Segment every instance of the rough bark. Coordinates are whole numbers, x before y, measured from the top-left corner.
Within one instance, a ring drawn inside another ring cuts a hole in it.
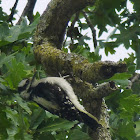
[[[87,6],[92,5],[96,2],[93,0],[52,0],[43,14],[41,18],[35,34],[34,43],[34,53],[37,61],[41,63],[44,66],[46,73],[52,76],[58,76],[60,72],[62,76],[70,75],[67,79],[71,84],[74,90],[78,97],[82,99],[83,104],[88,111],[96,117],[102,122],[103,126],[102,128],[95,131],[89,130],[89,135],[95,140],[110,140],[111,138],[110,133],[108,127],[108,121],[107,108],[104,102],[103,98],[113,92],[117,88],[113,82],[104,83],[98,86],[94,86],[98,81],[103,80],[109,78],[118,72],[126,72],[126,64],[122,63],[107,62],[103,62],[89,63],[87,59],[81,56],[71,53],[66,53],[60,50],[61,49],[66,27],[67,27],[68,22],[73,14],[86,7]]]

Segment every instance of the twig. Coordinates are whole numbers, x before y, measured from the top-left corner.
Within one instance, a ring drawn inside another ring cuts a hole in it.
[[[12,22],[11,23],[13,26],[12,19],[13,21],[13,16],[14,16],[17,5],[17,4],[19,0],[16,0],[14,5],[11,10],[11,14],[9,15],[8,22]]]
[[[140,74],[136,73],[130,80],[130,82],[127,88],[127,89],[131,89],[132,86],[134,82],[138,81],[140,78]]]
[[[71,27],[75,28],[74,27],[74,26],[79,17],[79,12],[77,12],[75,17],[72,23],[71,22]]]
[[[98,47],[97,46],[96,33],[96,31],[93,25],[87,15],[85,11],[82,11],[83,14],[86,20],[86,21],[90,28],[91,29],[93,38],[94,48]]]
[[[72,44],[74,44],[73,38],[73,34],[74,26],[76,22],[77,21],[79,16],[79,12],[78,11],[75,15],[75,17],[71,24],[71,25],[68,30],[67,34],[70,36]]]
[[[19,25],[22,20],[22,16],[23,17],[27,16],[31,24],[33,21],[33,13],[34,7],[36,3],[37,0],[28,0],[28,1],[24,9],[20,18],[16,24],[18,25],[18,23]]]
[[[66,34],[70,36],[71,40],[72,43],[70,44],[74,44],[73,38],[72,35],[73,30],[75,23],[77,20],[79,16],[79,12],[77,12],[75,17],[73,21],[74,22],[72,22],[70,27],[68,27],[68,29],[66,33]],[[63,45],[64,47],[67,40],[68,36],[67,35],[63,43]]]

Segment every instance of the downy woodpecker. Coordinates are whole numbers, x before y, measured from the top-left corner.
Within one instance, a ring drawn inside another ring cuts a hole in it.
[[[31,79],[25,79],[20,82],[18,86],[18,90],[20,94],[21,97],[26,100],[36,102],[39,106],[53,114],[57,115],[62,118],[64,118],[71,121],[77,120],[81,122],[83,122],[88,125],[91,129],[96,130],[96,128],[100,125],[96,117],[95,117],[86,111],[84,107],[80,104],[77,97],[74,92],[72,87],[71,86],[64,78],[60,77],[49,77],[41,79],[37,81],[36,81],[34,77]]]

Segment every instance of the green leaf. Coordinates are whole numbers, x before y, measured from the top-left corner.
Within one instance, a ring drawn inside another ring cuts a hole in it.
[[[116,26],[111,33],[109,35],[106,40],[108,42],[111,36],[114,35],[117,30]]]
[[[33,113],[31,117],[31,121],[30,126],[31,129],[35,129],[39,126],[46,116],[46,114],[45,110],[44,110],[40,108],[36,109],[35,110],[34,108]]]
[[[33,136],[29,134],[22,131],[18,131],[20,132],[15,135],[13,140],[21,140],[19,139],[26,140],[33,140]]]
[[[140,85],[139,87],[140,83],[140,80],[139,80],[135,82],[134,82],[132,86],[132,92],[135,94],[140,95]]]
[[[55,137],[50,133],[43,132],[43,133],[38,134],[37,136],[35,135],[33,139],[34,140],[58,140],[60,139],[55,139]],[[60,140],[62,140],[61,138]]]
[[[0,25],[0,29],[2,32],[1,31],[0,42],[0,46],[6,45],[16,41],[19,40],[28,38],[32,36],[33,35],[33,31],[34,31],[39,21],[39,18],[35,19],[35,20],[32,24],[28,25],[27,24],[26,18],[23,18],[23,19],[20,25],[16,25],[11,27],[10,29],[8,26],[8,24],[4,23]]]
[[[127,86],[129,84],[129,80],[128,80],[131,76],[132,78],[132,75],[127,73],[116,73],[112,78],[111,76],[110,80],[114,81],[119,84],[123,86]]]
[[[19,124],[17,117],[18,119],[18,112],[16,110],[12,110],[9,108],[7,108],[5,112],[6,112],[6,115],[8,119],[10,119],[12,123],[16,126],[20,125]]]
[[[9,19],[9,15],[7,15],[4,11],[3,13],[2,5],[0,8],[0,17],[1,23],[3,21],[7,21],[8,17]],[[1,0],[0,0],[0,4],[1,4]]]
[[[16,57],[16,61],[18,62],[22,62],[22,64],[26,64],[25,58],[26,60],[26,56],[22,51],[21,53],[17,53],[15,57]]]
[[[84,30],[88,28],[89,28],[88,24],[82,23],[80,25],[82,28]]]
[[[63,131],[61,132],[60,132],[56,135],[54,135],[56,140],[66,140],[68,136],[68,132],[64,131]]]
[[[119,109],[121,110],[120,117],[122,118],[126,118],[131,120],[133,115],[136,113],[140,113],[140,105],[139,107],[140,102],[140,98],[135,94],[129,95],[130,96],[126,95],[123,95],[123,94],[127,94],[126,91],[122,93],[122,97],[121,99],[120,97],[120,105]],[[127,97],[124,97],[125,96]]]
[[[11,64],[6,64],[6,65],[8,69],[8,74],[5,79],[6,79],[6,80],[8,83],[11,89],[16,89],[18,84],[22,79],[24,77],[26,77],[27,72],[25,70],[24,66],[21,62],[17,62],[16,59],[12,59],[11,62]]]
[[[10,31],[7,23],[6,22],[2,22],[4,23],[0,24],[0,41],[5,39],[6,36],[8,36],[9,32]]]
[[[57,119],[53,120],[55,121],[51,120],[49,121],[47,125],[48,126],[46,126],[43,128],[39,129],[39,132],[52,131],[53,131],[68,130],[74,126],[77,122],[78,121],[70,122],[70,121],[59,118]]]
[[[72,52],[79,54],[87,58],[88,56],[89,51],[90,51],[89,47],[80,46],[77,44],[73,44],[75,45],[71,45],[70,48]]]
[[[91,38],[85,35],[83,36],[82,36],[78,39],[80,47],[81,46],[85,44],[85,40],[90,40]]]
[[[136,126],[135,131],[137,137],[140,137],[140,121],[136,121],[138,122],[135,122]]]
[[[127,80],[114,80],[116,83],[117,84],[122,86],[125,87],[129,85],[129,80],[125,79]]]
[[[108,53],[110,52],[110,54],[115,54],[115,52],[116,52],[114,48],[119,46],[117,45],[119,44],[117,44],[113,42],[106,42],[105,44],[104,42],[105,49],[105,53],[108,57]]]
[[[121,80],[119,79],[124,80],[128,79],[133,76],[131,75],[133,74],[123,73],[116,73],[115,75],[110,78],[110,80]]]
[[[134,125],[134,123],[132,122],[122,122],[119,127],[118,131],[119,135],[123,138],[127,138],[127,140],[132,140],[132,137],[135,136]]]
[[[7,130],[11,125],[10,120],[7,118],[4,106],[3,107],[0,103],[0,138],[2,139],[6,139],[8,135],[7,134]]]
[[[100,49],[101,48],[104,48],[105,47],[104,42],[104,40],[98,40],[99,44]]]
[[[137,62],[136,60],[137,66],[138,71],[140,68],[140,45],[138,45],[138,50],[136,52]],[[140,44],[140,41],[139,42]]]
[[[110,114],[110,119],[109,120],[111,128],[114,129],[118,128],[119,124],[118,121],[119,123],[119,119],[117,114],[113,113]]]
[[[102,60],[101,59],[101,55],[100,55],[95,52],[96,53],[92,52],[88,52],[87,55],[88,61],[92,63],[96,61]]]
[[[5,88],[4,84],[1,84],[5,82],[5,80],[1,78],[0,79],[0,87],[2,90],[6,90],[6,86]]]
[[[17,101],[17,102],[21,108],[22,108],[31,115],[32,113],[32,112],[28,106],[28,104],[22,100],[22,99],[19,95],[15,95],[15,99],[14,97],[15,101]]]
[[[70,135],[68,135],[68,140],[91,140],[91,139],[88,135],[88,134],[81,131],[77,129],[75,129],[75,131],[74,129]]]
[[[8,55],[6,57],[6,54],[2,53],[0,55],[0,69],[3,65],[4,64],[8,62],[12,60],[11,59],[15,58],[14,57],[14,54]]]
[[[9,108],[8,107],[5,111],[6,113],[7,119],[9,119],[12,125],[8,128],[7,127],[8,140],[14,140],[14,136],[18,133],[19,119],[19,116],[17,111],[16,110],[12,110]]]

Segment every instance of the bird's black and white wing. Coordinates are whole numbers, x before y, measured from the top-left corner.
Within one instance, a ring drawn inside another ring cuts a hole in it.
[[[22,97],[24,94],[27,96],[29,94],[29,100],[33,100],[35,102],[40,106],[46,110],[52,113],[68,120],[77,120],[85,123],[93,129],[96,129],[99,125],[99,123],[96,117],[95,117],[86,111],[84,107],[80,104],[71,86],[64,78],[60,77],[46,77],[48,78],[44,78],[32,83],[26,91],[28,94],[26,94],[24,93],[26,92],[22,92]]]

